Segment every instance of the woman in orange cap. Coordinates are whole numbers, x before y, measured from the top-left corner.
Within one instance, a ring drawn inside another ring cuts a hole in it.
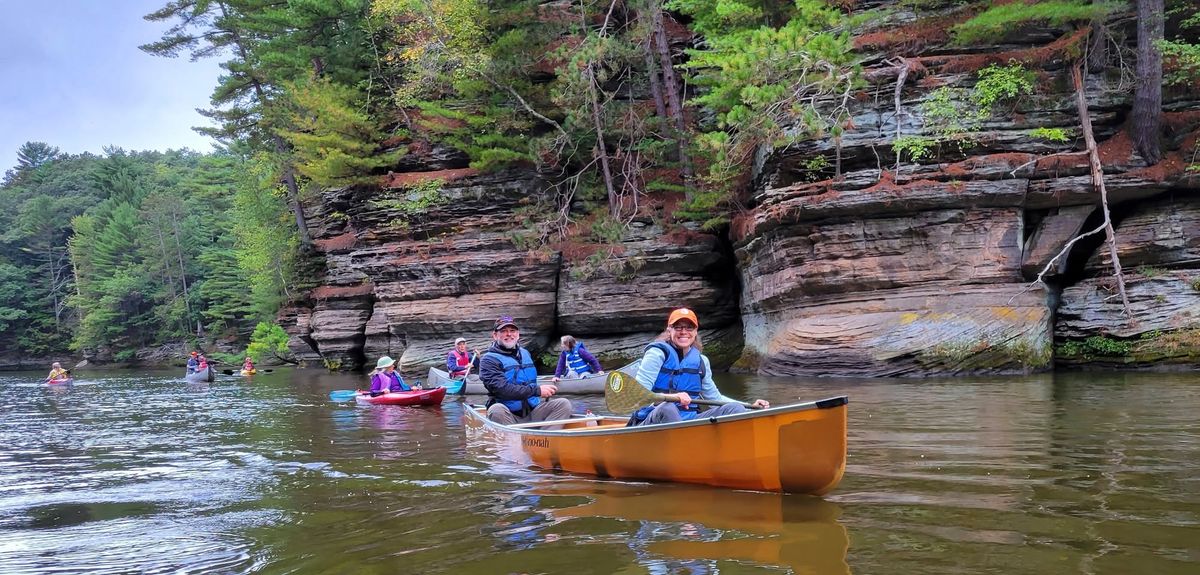
[[[705,412],[706,417],[734,414],[746,411],[744,405],[721,394],[712,378],[710,360],[701,353],[702,346],[698,332],[699,319],[691,309],[681,308],[670,313],[665,331],[646,347],[635,379],[652,392],[677,395],[678,402],[670,401],[642,407],[631,418],[630,425],[643,425],[691,420],[699,416],[698,406],[691,401],[700,398],[708,400],[730,402]],[[763,408],[769,407],[769,402],[757,398],[752,405]]]

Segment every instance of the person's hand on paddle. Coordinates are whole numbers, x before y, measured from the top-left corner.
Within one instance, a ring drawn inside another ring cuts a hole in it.
[[[540,393],[540,397],[544,398],[548,398],[554,395],[557,391],[557,386],[553,385],[540,385],[539,388]]]
[[[768,401],[761,399],[756,399],[751,403],[752,407],[760,409],[765,409],[771,407]]]
[[[692,398],[688,393],[684,392],[680,392],[676,394],[679,399],[678,402],[681,408],[686,408],[692,402]]]
[[[560,380],[561,379],[557,376],[555,376],[551,379],[554,383],[558,383]]]

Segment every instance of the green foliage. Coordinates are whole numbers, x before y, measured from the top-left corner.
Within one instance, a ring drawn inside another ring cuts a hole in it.
[[[1157,277],[1161,277],[1167,274],[1167,270],[1163,268],[1151,266],[1141,266],[1136,269],[1137,273],[1148,279],[1152,279]]]
[[[1124,8],[1126,3],[1113,1],[1093,3],[1085,0],[1049,0],[1036,2],[1012,2],[995,4],[969,20],[955,26],[951,30],[957,43],[962,44],[982,43],[1002,38],[1007,34],[1026,24],[1039,24],[1059,27],[1081,22],[1101,20],[1111,13]]]
[[[917,162],[932,158],[934,150],[937,144],[936,140],[920,136],[904,136],[896,138],[892,145],[894,151],[898,158],[906,158],[910,161]]]
[[[1181,40],[1164,40],[1158,43],[1164,59],[1170,66],[1164,66],[1164,84],[1171,86],[1192,86],[1200,76],[1200,45]]]
[[[1024,95],[1030,95],[1034,93],[1034,73],[1018,63],[1011,63],[1007,66],[991,64],[978,72],[978,80],[972,91],[972,100],[977,107],[977,114],[981,117],[989,117],[995,113],[994,108],[998,103],[1015,100]]]
[[[1058,348],[1058,355],[1067,358],[1075,358],[1090,359],[1098,357],[1109,358],[1118,358],[1128,355],[1133,348],[1133,344],[1128,341],[1115,339],[1100,335],[1095,335],[1082,340],[1072,340],[1061,344]]]
[[[915,162],[933,159],[944,146],[951,145],[961,154],[972,141],[971,133],[979,129],[982,123],[995,115],[997,106],[1006,102],[1011,102],[1034,92],[1034,74],[1018,63],[1011,63],[1006,66],[992,64],[978,72],[976,84],[971,89],[952,87],[941,87],[929,93],[919,106],[925,129],[932,133],[932,137],[922,136],[902,136],[893,143],[893,150],[901,162],[905,159]]]
[[[284,359],[291,355],[287,345],[289,337],[280,325],[269,322],[260,322],[255,327],[245,354],[257,363],[267,356]]]
[[[286,191],[278,182],[276,169],[269,155],[259,154],[252,158],[239,161],[232,209],[234,248],[239,268],[250,288],[250,295],[256,312],[254,317],[260,320],[272,316],[289,294],[287,286],[296,284],[295,272],[299,243],[286,201]]]
[[[376,207],[396,212],[395,217],[391,220],[390,225],[402,229],[408,229],[411,224],[419,218],[425,216],[431,209],[449,202],[449,198],[442,194],[441,190],[445,185],[445,179],[432,179],[402,189],[404,196],[400,199],[392,199],[388,198],[372,200],[371,203]]]
[[[1053,128],[1039,127],[1029,131],[1030,136],[1036,138],[1057,143],[1067,143],[1070,139],[1065,129],[1061,128]]]
[[[287,83],[288,93],[295,107],[288,128],[279,131],[293,145],[297,170],[321,187],[332,187],[375,182],[373,171],[393,164],[405,152],[401,150],[384,153],[379,148],[385,137],[373,119],[363,110],[361,95],[354,89],[336,84],[324,78],[310,78],[304,81]]]

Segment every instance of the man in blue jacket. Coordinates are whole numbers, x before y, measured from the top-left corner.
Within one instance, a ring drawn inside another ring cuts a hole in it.
[[[493,343],[480,359],[480,378],[489,393],[487,416],[489,420],[505,425],[519,423],[568,419],[573,411],[570,401],[564,398],[551,398],[558,391],[555,385],[540,385],[537,380],[537,372],[529,352],[519,344],[520,333],[519,328],[512,317],[506,315],[496,319],[493,330]],[[556,429],[562,427],[555,425],[544,429]]]

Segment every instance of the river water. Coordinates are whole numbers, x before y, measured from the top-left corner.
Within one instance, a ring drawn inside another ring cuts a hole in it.
[[[278,370],[249,379],[225,375],[212,384],[188,385],[175,373],[101,372],[79,374],[76,384],[63,390],[38,384],[39,374],[0,374],[0,573],[265,573],[644,574],[1121,573],[1200,574],[1200,376],[1191,374],[1059,374],[1017,378],[922,380],[814,380],[725,376],[717,378],[726,395],[766,398],[776,404],[846,394],[850,396],[849,463],[842,484],[825,498],[744,492],[682,485],[605,481],[510,466],[463,437],[463,404],[449,399],[441,408],[365,407],[328,401],[329,391],[356,387],[361,378],[317,371]],[[601,412],[602,397],[577,402]]]

